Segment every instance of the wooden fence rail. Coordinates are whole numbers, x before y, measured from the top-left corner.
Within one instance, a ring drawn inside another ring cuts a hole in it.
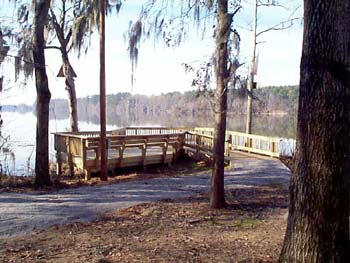
[[[280,157],[281,150],[280,145],[282,139],[277,137],[270,137],[243,133],[232,131],[226,130],[226,142],[230,143],[231,150],[237,150],[246,151],[252,153],[260,154],[269,156],[274,157]],[[198,134],[208,135],[209,136],[213,136],[214,132],[214,128],[194,128],[194,132]]]

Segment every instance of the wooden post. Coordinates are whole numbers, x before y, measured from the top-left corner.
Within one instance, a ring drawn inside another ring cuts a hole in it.
[[[162,154],[163,152],[162,161],[164,164],[166,160],[166,158],[168,147],[168,139],[166,139],[166,141],[162,147]]]
[[[84,174],[86,182],[87,181],[91,179],[91,172],[89,170],[85,169],[84,170]]]
[[[273,142],[271,144],[271,157],[274,157],[274,153],[276,152],[276,144],[277,143]]]
[[[72,176],[74,176],[74,171],[73,156],[71,150],[71,139],[72,138],[68,137],[67,144],[67,151],[68,163],[71,177]]]
[[[146,159],[147,145],[147,141],[146,139],[144,143],[141,147],[142,151],[142,165],[144,170],[146,170],[147,161]]]
[[[177,140],[175,152],[174,160],[178,159],[180,155],[181,155],[184,150],[183,148],[185,141],[185,133],[181,134],[180,134]]]
[[[60,142],[62,141],[58,139],[60,138],[59,137],[56,133],[54,136],[54,145],[56,152],[56,171],[57,175],[61,176],[62,172],[62,162],[61,149],[62,147]]]
[[[123,142],[121,146],[118,148],[119,156],[119,164],[120,168],[122,166],[123,156],[124,151],[125,147],[125,142]]]
[[[226,142],[226,148],[225,146],[226,150],[224,151],[226,151],[226,155],[229,156],[230,156],[231,147],[232,143],[231,145],[232,139],[232,135],[228,135],[227,138],[228,136],[228,140]]]
[[[56,169],[57,175],[60,176],[62,175],[62,156],[61,156],[62,154],[60,150],[57,150],[56,153],[56,162],[57,160]]]
[[[86,149],[86,139],[81,139],[81,147],[82,157],[83,171],[85,176],[85,180],[89,180],[91,179],[91,175],[90,171],[87,170],[86,167],[87,154]]]
[[[201,138],[197,133],[195,136],[195,141],[196,153],[196,157],[194,158],[199,158],[199,149]]]

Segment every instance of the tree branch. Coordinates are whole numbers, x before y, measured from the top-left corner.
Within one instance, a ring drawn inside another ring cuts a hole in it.
[[[57,46],[45,46],[45,49],[56,49],[61,50],[61,48]]]
[[[67,49],[67,53],[69,53],[73,48],[74,47],[72,43],[70,43],[68,48]]]
[[[68,44],[72,35],[72,30],[71,27],[67,35],[66,34],[65,42],[66,40],[66,44]]]
[[[258,1],[258,5],[256,6],[260,7],[264,6],[265,7],[277,7],[282,8],[286,10],[289,10],[289,8],[276,2],[266,2]]]
[[[259,32],[258,32],[256,36],[258,37],[263,34],[272,31],[278,31],[287,29],[293,26],[293,21],[299,20],[299,18],[294,18],[284,21],[281,22],[271,27],[265,29]],[[284,25],[287,24],[289,25]]]
[[[232,19],[239,11],[242,7],[243,6],[240,6],[236,8],[233,13],[229,14],[232,16]]]
[[[65,41],[63,33],[59,24],[57,20],[56,16],[51,8],[50,9],[51,19],[55,30],[56,32],[57,37],[63,49],[64,47],[65,49]]]
[[[60,27],[62,32],[64,32],[65,23],[66,13],[67,12],[66,9],[66,0],[62,0],[62,10],[61,23]]]

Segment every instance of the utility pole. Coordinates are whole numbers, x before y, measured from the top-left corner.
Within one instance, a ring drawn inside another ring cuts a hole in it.
[[[108,180],[107,173],[107,160],[106,137],[106,90],[105,83],[106,85],[105,76],[105,9],[106,11],[105,4],[105,0],[99,0],[99,27],[100,35],[99,33],[100,51],[100,152],[100,178],[103,182]]]
[[[254,5],[253,26],[253,51],[252,58],[250,66],[248,84],[248,92],[247,109],[246,130],[246,134],[251,134],[252,130],[252,94],[254,87],[255,83],[254,82],[254,75],[256,74],[255,70],[256,64],[255,66],[256,60],[256,56],[257,36],[257,18],[258,4],[258,0],[254,0]]]

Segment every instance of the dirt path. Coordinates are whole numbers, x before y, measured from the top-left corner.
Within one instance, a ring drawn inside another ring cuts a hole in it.
[[[182,176],[170,178],[159,178],[147,180],[129,182],[111,185],[105,185],[90,187],[83,187],[75,189],[68,189],[48,194],[27,194],[5,193],[0,193],[0,238],[28,233],[37,228],[44,228],[51,225],[94,220],[106,212],[131,206],[136,204],[165,199],[181,198],[208,191],[210,174],[204,174],[196,176]],[[226,172],[225,176],[226,189],[237,188],[243,188],[258,185],[276,185],[287,186],[289,180],[290,172],[279,160],[260,157],[256,157],[239,153],[234,153],[234,170]]]

